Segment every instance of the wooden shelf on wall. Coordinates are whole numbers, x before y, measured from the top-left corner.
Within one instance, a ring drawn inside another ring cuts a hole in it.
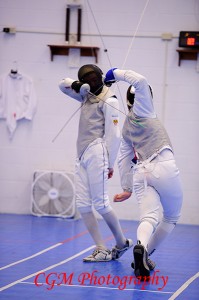
[[[83,56],[91,56],[95,57],[95,62],[98,63],[98,53],[99,47],[91,46],[72,45],[48,45],[50,49],[51,53],[51,61],[53,61],[53,56],[56,55],[69,55],[69,49],[80,49],[80,55]]]
[[[179,56],[178,66],[180,66],[181,62],[181,60],[197,60],[199,51],[199,49],[195,49],[183,48],[178,48],[176,51],[178,52]]]

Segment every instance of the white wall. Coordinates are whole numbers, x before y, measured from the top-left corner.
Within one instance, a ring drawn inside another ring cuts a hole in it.
[[[108,0],[93,0],[89,1],[92,13],[86,1],[82,1],[83,6],[82,27],[82,45],[100,46],[98,66],[105,72],[111,67],[132,69],[146,76],[153,87],[155,107],[160,118],[164,123],[168,131],[175,149],[175,154],[181,173],[184,191],[184,201],[180,223],[199,224],[198,216],[199,210],[199,166],[198,151],[199,141],[198,137],[199,123],[199,74],[196,70],[196,61],[183,61],[178,68],[178,55],[176,51],[179,31],[186,30],[199,30],[199,0],[193,0],[139,0]],[[77,70],[81,65],[95,62],[93,57],[80,57],[77,67],[70,67],[71,57],[63,56],[55,56],[53,62],[50,61],[50,52],[47,44],[64,44],[66,0],[51,1],[47,0],[0,0],[0,30],[4,27],[16,27],[16,34],[10,35],[0,32],[0,75],[9,71],[13,66],[13,62],[17,61],[18,69],[33,78],[38,100],[37,112],[32,122],[24,121],[19,122],[14,137],[10,141],[4,120],[0,120],[0,213],[17,213],[26,214],[30,212],[30,189],[34,170],[61,170],[74,171],[75,147],[79,114],[76,114],[53,144],[52,140],[66,121],[78,107],[78,103],[64,96],[58,89],[58,82],[64,77],[77,78]],[[136,202],[133,198],[127,202],[120,204],[113,204],[119,217],[123,219],[137,219],[138,215]],[[118,171],[116,166],[114,178],[110,180],[110,198],[116,192],[120,191]],[[127,85],[121,82],[116,92],[118,98],[124,97]],[[162,33],[171,33],[174,37],[169,41],[163,41],[161,37]],[[76,25],[75,14],[73,13],[71,23],[74,29]],[[121,126],[124,119],[121,114]],[[108,52],[104,52],[104,48],[108,48]],[[135,33],[136,37],[132,38]]]

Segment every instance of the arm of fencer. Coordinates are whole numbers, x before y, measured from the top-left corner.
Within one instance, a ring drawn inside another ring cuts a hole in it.
[[[66,79],[62,79],[59,84],[59,88],[63,93],[76,100],[80,102],[83,102],[84,100],[82,95],[80,94],[82,93],[77,93],[73,88],[72,90],[72,85],[75,80],[74,80],[70,78],[64,78]]]
[[[156,115],[153,104],[153,99],[149,84],[146,78],[142,75],[136,72],[131,70],[127,70],[113,69],[113,75],[116,81],[124,81],[130,84],[130,85],[134,87],[135,91],[135,98],[133,108],[134,113],[139,116],[142,117],[156,118]]]
[[[132,145],[129,145],[122,137],[121,142],[121,144],[119,153],[118,158],[118,167],[120,176],[121,186],[124,192],[126,191],[131,192],[133,191],[133,168],[135,164],[134,159],[135,154]]]
[[[118,165],[120,176],[121,184],[123,191],[120,193],[115,195],[113,199],[114,202],[122,202],[130,198],[132,194],[133,190],[133,163],[132,157],[134,157],[134,151],[132,147],[133,146],[128,145],[122,137],[118,161]]]

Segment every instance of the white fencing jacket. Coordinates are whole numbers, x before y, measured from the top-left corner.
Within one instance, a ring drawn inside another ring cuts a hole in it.
[[[0,118],[5,119],[11,138],[17,126],[17,121],[24,118],[31,121],[36,111],[37,101],[32,79],[25,75],[18,72],[15,74],[10,73],[1,76],[0,79]]]
[[[117,69],[113,71],[116,81],[124,81],[133,86],[134,88],[135,98],[134,103],[124,123],[122,133],[122,140],[118,162],[121,180],[121,183],[123,190],[132,191],[133,187],[133,168],[132,160],[136,152],[139,161],[150,161],[160,153],[165,148],[172,150],[172,146],[168,135],[165,129],[157,117],[153,105],[153,101],[147,80],[145,77],[131,70],[121,70]]]
[[[120,144],[120,138],[119,117],[118,112],[119,108],[119,104],[117,99],[113,97],[113,93],[104,85],[102,92],[96,97],[91,97],[86,94],[82,97],[80,93],[76,93],[71,87],[72,83],[75,80],[69,78],[65,78],[60,82],[59,87],[61,91],[65,94],[78,101],[82,103],[81,110],[79,126],[79,130],[77,142],[77,147],[78,157],[80,158],[83,153],[91,143],[99,138],[105,141],[109,157],[109,168],[113,168],[116,159]]]

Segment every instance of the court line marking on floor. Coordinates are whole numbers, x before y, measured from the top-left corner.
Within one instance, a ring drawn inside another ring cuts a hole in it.
[[[188,287],[193,281],[199,277],[199,272],[197,273],[189,279],[175,292],[168,300],[174,300]]]
[[[93,245],[89,247],[74,255],[56,264],[50,266],[42,270],[40,270],[27,276],[10,283],[10,284],[4,286],[0,288],[0,292],[9,288],[21,282],[31,278],[35,276],[39,273],[45,272],[51,269],[56,268],[56,267],[68,262],[79,256],[80,256],[86,252],[87,252],[92,249],[96,247],[97,246]]]
[[[0,271],[13,266],[31,259],[36,257],[55,248],[64,244],[75,239],[76,238],[88,233],[88,230],[85,231],[80,233],[72,237],[66,239],[61,242],[58,243],[34,254],[30,256],[25,258],[12,263],[2,267],[0,267]],[[111,237],[105,239],[105,241],[112,239],[112,235]],[[123,230],[123,232],[129,231],[127,230]]]
[[[115,290],[119,290],[120,292],[119,288],[115,287],[96,286],[78,285],[73,285],[75,284],[69,285],[60,284],[59,286],[62,287],[69,287],[86,288],[91,288],[104,289]],[[132,288],[126,288],[123,290],[121,291],[136,291],[143,292],[158,293],[167,294],[171,294],[174,292],[168,292],[153,290],[144,290]],[[29,282],[23,281],[19,283],[22,284],[29,284],[34,285],[34,283],[33,282]],[[43,284],[45,284],[44,282]]]
[[[64,244],[75,239],[76,238],[77,238],[89,232],[87,231],[83,231],[85,232],[82,232],[72,237],[68,238],[65,240],[54,245],[42,250],[43,251],[40,251],[32,255],[22,259],[14,262],[2,267],[0,267],[0,271],[13,266],[31,259],[36,257],[55,248]]]

